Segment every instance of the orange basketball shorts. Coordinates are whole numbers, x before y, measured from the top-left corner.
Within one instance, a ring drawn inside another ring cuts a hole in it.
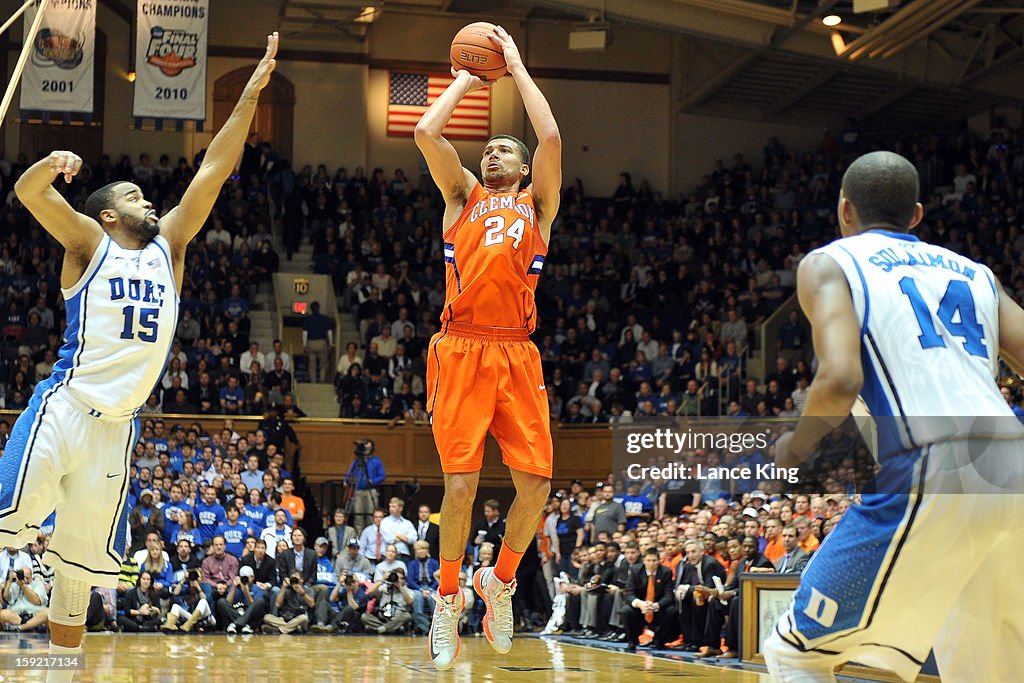
[[[539,352],[525,329],[491,328],[462,323],[448,322],[442,331],[434,335],[428,347],[427,408],[443,471],[447,473],[466,473],[480,471],[482,464],[486,434],[490,432],[500,446],[504,463],[512,469],[551,478],[553,457],[548,405]]]

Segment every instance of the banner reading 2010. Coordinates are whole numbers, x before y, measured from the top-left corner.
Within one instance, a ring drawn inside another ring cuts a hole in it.
[[[32,44],[31,56],[26,65],[21,82],[21,109],[29,111],[93,113],[96,0],[50,0],[37,34],[33,36],[28,35],[38,10],[38,1],[26,11],[24,17],[24,40]]]
[[[202,120],[206,115],[207,54],[209,0],[139,0],[137,5],[136,74],[134,101],[134,117],[147,117]]]

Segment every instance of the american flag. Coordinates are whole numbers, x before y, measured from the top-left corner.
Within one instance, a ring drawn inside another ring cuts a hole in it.
[[[415,126],[428,107],[448,86],[453,80],[450,75],[429,75],[391,72],[389,76],[389,98],[387,120],[387,135],[392,136],[406,137],[414,135]],[[471,92],[459,103],[443,133],[446,138],[468,140],[487,140],[490,136],[490,87]]]

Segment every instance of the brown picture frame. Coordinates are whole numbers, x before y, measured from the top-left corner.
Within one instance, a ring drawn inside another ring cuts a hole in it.
[[[765,665],[765,658],[760,650],[776,620],[780,603],[787,603],[799,585],[799,574],[743,573],[741,577],[741,589],[740,658],[742,662]],[[886,683],[899,683],[900,679],[894,674],[882,670],[855,664],[847,664],[839,669],[837,673],[858,678]],[[916,683],[941,683],[939,677],[920,673]],[[766,613],[762,615],[762,606]]]

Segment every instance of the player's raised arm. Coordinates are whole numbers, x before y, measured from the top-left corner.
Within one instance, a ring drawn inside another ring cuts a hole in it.
[[[494,42],[502,48],[508,71],[512,76],[522,97],[530,120],[538,139],[538,144],[531,167],[532,179],[532,191],[539,220],[540,229],[545,242],[549,240],[551,226],[559,207],[562,178],[561,157],[562,144],[558,127],[548,102],[525,68],[519,51],[513,39],[503,27],[496,26]]]
[[[254,71],[230,117],[211,142],[202,164],[184,194],[179,205],[160,221],[161,230],[176,254],[183,254],[188,243],[199,231],[209,215],[224,183],[232,172],[239,158],[255,112],[260,93],[269,82],[272,73],[275,69],[279,38],[276,32],[268,36],[266,53]]]
[[[477,179],[462,164],[457,152],[448,140],[441,133],[453,114],[456,107],[464,96],[484,86],[484,81],[466,71],[453,71],[455,80],[448,87],[428,108],[417,124],[415,130],[415,140],[428,165],[431,175],[441,192],[448,206],[462,207]]]
[[[840,266],[823,253],[806,257],[800,262],[797,279],[799,303],[812,325],[813,346],[818,362],[818,370],[808,392],[806,404],[796,430],[792,437],[781,439],[777,445],[776,460],[780,466],[797,466],[812,452],[820,440],[847,418],[863,385],[863,372],[861,364],[861,330],[846,278]]]
[[[67,183],[78,173],[83,160],[70,151],[55,151],[37,162],[24,172],[15,185],[16,196],[47,231],[64,246],[67,251],[80,259],[89,259],[105,233],[96,221],[75,211],[53,186],[53,181],[62,174]]]
[[[996,281],[999,298],[998,312],[999,340],[999,355],[1003,358],[1013,371],[1019,374],[1024,374],[1024,311],[1004,290],[1000,282]]]

